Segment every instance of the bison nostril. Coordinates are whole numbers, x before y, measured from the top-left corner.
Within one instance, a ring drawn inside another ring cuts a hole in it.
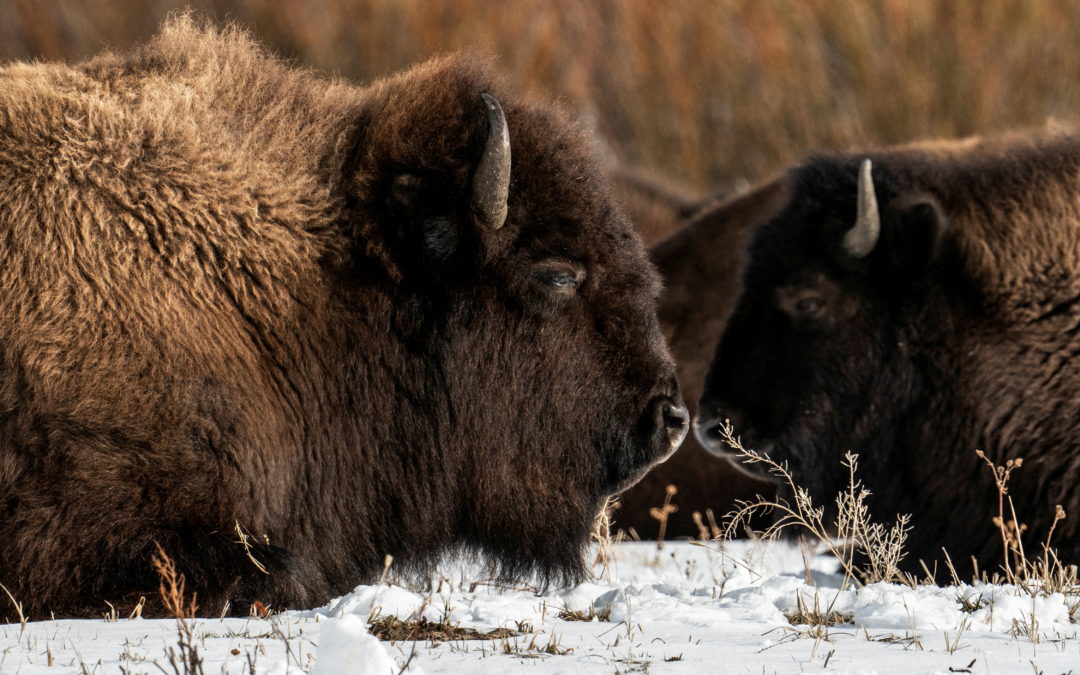
[[[664,403],[662,407],[662,417],[664,426],[667,432],[668,438],[672,448],[678,447],[685,438],[689,429],[689,423],[690,417],[686,407],[673,401],[669,400]]]
[[[666,428],[685,430],[689,422],[689,414],[686,407],[670,402],[666,402],[663,407],[663,415]]]
[[[674,395],[663,395],[653,398],[643,412],[641,432],[649,439],[649,443],[654,444],[654,449],[662,455],[659,461],[663,461],[673,453],[681,444],[689,431],[690,416],[679,395],[675,393]]]
[[[723,419],[715,413],[706,417],[700,413],[694,424],[694,433],[696,438],[701,445],[710,452],[716,455],[724,455],[722,433],[722,427]]]

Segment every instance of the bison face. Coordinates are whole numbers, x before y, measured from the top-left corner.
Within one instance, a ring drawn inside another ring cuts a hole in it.
[[[390,89],[384,114],[368,130],[371,148],[361,153],[354,210],[364,246],[353,277],[388,291],[388,320],[408,365],[387,376],[401,408],[382,412],[397,438],[398,461],[414,470],[411,480],[440,496],[452,538],[492,554],[508,577],[532,570],[572,578],[580,571],[580,550],[601,500],[627,487],[677,448],[689,425],[655,312],[660,282],[637,235],[614,205],[589,154],[587,139],[552,110],[513,103],[467,72],[440,73],[438,87]]]
[[[707,381],[695,430],[704,445],[720,456],[729,451],[720,439],[720,425],[728,418],[746,447],[767,453],[773,459],[788,464],[796,480],[821,499],[830,499],[848,478],[840,461],[845,451],[862,453],[864,471],[889,471],[895,468],[891,454],[905,433],[904,416],[919,401],[921,389],[913,344],[920,339],[919,324],[930,300],[924,283],[935,258],[942,218],[932,198],[898,194],[886,172],[878,171],[876,192],[868,159],[858,171],[855,162],[820,160],[789,175],[792,196],[787,208],[761,229],[750,247],[743,294],[720,341]],[[746,471],[761,471],[761,464],[746,464]]]

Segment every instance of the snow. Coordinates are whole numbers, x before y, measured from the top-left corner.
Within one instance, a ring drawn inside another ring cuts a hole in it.
[[[428,591],[393,585],[358,586],[353,592],[313,610],[288,612],[265,619],[198,619],[193,626],[205,673],[254,673],[280,675],[304,673],[358,675],[409,673],[613,673],[994,673],[1080,673],[1080,634],[1069,616],[1079,597],[1059,594],[1035,595],[1013,586],[906,586],[884,583],[844,588],[834,560],[819,555],[805,559],[796,545],[729,542],[722,551],[717,544],[667,543],[661,552],[651,541],[616,544],[614,560],[587,584],[540,594],[528,587],[500,588],[473,569],[447,562]],[[0,626],[0,673],[39,674],[92,673],[173,673],[167,650],[176,649],[178,634],[174,620],[55,620]],[[486,632],[501,627],[519,631],[516,636],[477,640],[379,642],[367,629],[368,618],[393,615],[406,620],[420,616]],[[839,613],[848,622],[829,627],[792,626],[785,616],[802,608]],[[588,621],[560,619],[563,611],[576,612]]]
[[[369,633],[364,619],[353,614],[347,614],[339,618],[331,620],[322,625],[314,668],[310,671],[312,675],[395,675],[400,669],[376,638]]]

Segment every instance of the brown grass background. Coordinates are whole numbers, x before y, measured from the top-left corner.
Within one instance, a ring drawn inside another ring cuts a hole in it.
[[[107,47],[119,49],[146,38],[169,12],[188,6],[211,17],[239,21],[279,52],[302,63],[365,82],[438,53],[472,46],[492,53],[519,88],[563,99],[607,138],[615,153],[629,163],[651,167],[698,190],[725,189],[762,178],[812,151],[892,143],[924,137],[951,137],[1072,120],[1080,102],[1079,0],[980,0],[976,2],[909,0],[195,0],[0,0],[0,59],[76,60]]]

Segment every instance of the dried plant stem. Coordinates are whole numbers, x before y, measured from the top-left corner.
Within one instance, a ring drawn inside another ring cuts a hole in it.
[[[651,517],[659,521],[659,528],[657,538],[657,550],[663,550],[663,545],[668,518],[678,510],[678,506],[672,503],[672,498],[677,492],[676,485],[666,485],[664,502],[660,508],[651,508],[649,513]]]
[[[166,653],[175,675],[204,675],[203,662],[196,645],[195,628],[193,619],[197,608],[195,595],[188,601],[185,596],[185,577],[177,570],[173,561],[159,544],[155,542],[156,552],[151,559],[151,563],[160,578],[159,592],[166,610],[176,618],[178,637],[177,645],[178,651],[170,647]]]
[[[1063,565],[1051,544],[1058,522],[1068,516],[1061,505],[1055,505],[1054,515],[1045,539],[1041,544],[1043,554],[1033,559],[1028,559],[1023,543],[1023,535],[1028,527],[1019,521],[1009,489],[1009,484],[1013,471],[1023,466],[1023,458],[1007,459],[1004,465],[997,465],[980,450],[976,450],[977,456],[984,461],[990,470],[998,493],[998,513],[991,519],[999,533],[1002,545],[1002,569],[1006,581],[1034,595],[1056,592],[1075,595],[1080,589],[1080,582],[1076,567]],[[1006,521],[1006,506],[1010,518]]]
[[[0,589],[2,589],[9,599],[14,607],[20,623],[20,629],[19,640],[21,640],[26,630],[28,621],[24,613],[22,603],[18,602],[8,588],[2,584],[0,584]]]
[[[815,506],[809,492],[796,484],[787,467],[755,451],[746,449],[735,435],[729,421],[722,426],[722,439],[745,463],[762,464],[792,491],[794,504],[782,499],[770,500],[759,497],[756,501],[739,501],[735,510],[727,515],[726,538],[735,537],[755,514],[771,512],[778,515],[760,536],[765,539],[775,539],[787,527],[798,526],[823,543],[827,551],[839,561],[845,575],[842,588],[850,581],[862,584],[880,581],[905,581],[898,567],[905,554],[904,548],[909,528],[909,516],[901,516],[889,527],[871,521],[866,501],[871,494],[857,478],[857,454],[845,453],[843,464],[848,470],[848,488],[836,499],[837,513],[834,523],[826,523],[824,508]],[[866,560],[855,560],[858,553]]]

